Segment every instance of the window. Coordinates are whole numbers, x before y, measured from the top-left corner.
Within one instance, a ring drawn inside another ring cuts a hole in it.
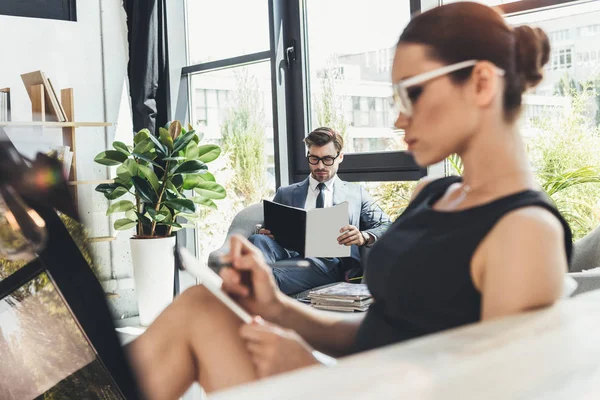
[[[600,98],[599,94],[600,82],[597,75],[598,47],[596,35],[600,35],[600,24],[594,23],[600,19],[600,2],[576,2],[562,7],[521,14],[507,19],[514,24],[525,23],[540,27],[549,33],[559,27],[564,31],[578,32],[571,39],[568,48],[555,43],[551,50],[551,68],[547,69],[544,79],[534,93],[524,95],[524,112],[521,119],[521,130],[525,138],[534,167],[542,184],[560,180],[582,168],[590,167],[597,168],[600,163]],[[598,225],[600,186],[594,182],[582,185],[568,187],[550,196],[570,224],[575,240],[585,235]],[[560,35],[554,39],[570,40]]]
[[[2,0],[0,3],[0,15],[4,15],[26,17],[72,21],[77,21],[76,4],[76,0],[47,0],[43,1],[35,0]]]
[[[582,27],[578,29],[579,33],[582,38],[591,37],[595,36],[600,35],[600,24],[594,24],[590,25],[587,25]]]
[[[195,241],[197,253],[203,258],[223,244],[227,230],[233,218],[242,208],[274,196],[276,185],[273,106],[272,101],[271,50],[269,35],[269,0],[230,0],[209,3],[187,0],[188,58],[193,64],[183,69],[182,78],[187,81],[189,119],[200,136],[203,143],[217,143],[222,149],[222,156],[211,164],[210,171],[227,192],[227,198],[217,202],[218,209],[202,209],[203,217],[198,224]]]
[[[403,150],[402,132],[393,129],[394,118],[390,118],[391,70],[395,46],[404,24],[409,21],[409,1],[377,0],[368,3],[358,2],[350,4],[343,0],[310,0],[306,2],[309,70],[310,78],[311,109],[309,131],[319,126],[328,125],[335,129],[345,137],[346,153],[355,153],[377,151]],[[371,20],[378,20],[377,26],[369,29],[356,29]],[[345,106],[347,99],[351,99],[351,111]],[[335,73],[340,67],[344,69],[344,74]]]
[[[187,7],[188,47],[190,64],[196,64],[269,50],[269,17],[267,0],[225,0],[208,2],[193,0],[187,0]]]

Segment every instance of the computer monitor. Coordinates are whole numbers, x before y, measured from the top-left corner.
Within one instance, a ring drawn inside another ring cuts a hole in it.
[[[43,251],[32,261],[8,275],[0,275],[0,399],[6,400],[49,399],[140,399],[136,383],[115,331],[103,290],[85,259],[56,212],[38,205],[31,204],[45,221],[48,232],[48,241]]]

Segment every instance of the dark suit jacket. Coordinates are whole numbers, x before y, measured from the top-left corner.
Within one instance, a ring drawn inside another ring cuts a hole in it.
[[[358,227],[360,231],[365,231],[370,233],[377,239],[386,231],[391,224],[390,219],[376,203],[368,193],[365,188],[360,185],[342,181],[338,176],[333,185],[333,205],[347,201],[349,206],[349,224]],[[307,177],[304,181],[284,187],[279,188],[274,197],[273,201],[275,202],[304,209],[309,186],[309,178]],[[360,254],[357,245],[351,245],[351,257],[360,263]]]

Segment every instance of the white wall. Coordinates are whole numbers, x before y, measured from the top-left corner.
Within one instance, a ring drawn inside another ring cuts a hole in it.
[[[52,81],[56,89],[68,87],[74,88],[75,116],[77,121],[106,121],[115,124],[109,128],[78,128],[76,139],[78,180],[96,180],[107,179],[111,173],[106,168],[93,162],[93,157],[116,139],[131,143],[132,133],[127,77],[127,36],[126,19],[121,0],[84,0],[78,2],[77,12],[78,16],[77,22],[71,22],[4,16],[0,16],[0,53],[2,57],[0,64],[0,87],[10,87],[14,121],[31,121],[31,105],[19,74],[42,69]],[[137,314],[133,296],[128,238],[131,232],[122,232],[115,242],[96,243],[92,245],[105,287],[116,290],[121,296],[113,302],[114,312],[119,316]],[[102,236],[113,235],[112,222],[105,215],[107,202],[101,194],[94,191],[94,185],[78,186],[79,206],[85,224],[90,231],[90,236]],[[8,134],[20,151],[30,155],[35,152],[48,150],[53,145],[59,145],[62,139],[60,130],[48,130],[41,134],[34,134],[27,129],[8,129]]]

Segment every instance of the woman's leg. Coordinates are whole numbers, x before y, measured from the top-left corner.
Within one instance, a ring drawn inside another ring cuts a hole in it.
[[[149,399],[175,399],[181,396],[194,381],[198,381],[206,392],[222,389],[257,379],[250,357],[239,334],[241,321],[215,297],[202,286],[196,286],[185,291],[159,316],[146,332],[128,346],[129,356],[140,386]]]

